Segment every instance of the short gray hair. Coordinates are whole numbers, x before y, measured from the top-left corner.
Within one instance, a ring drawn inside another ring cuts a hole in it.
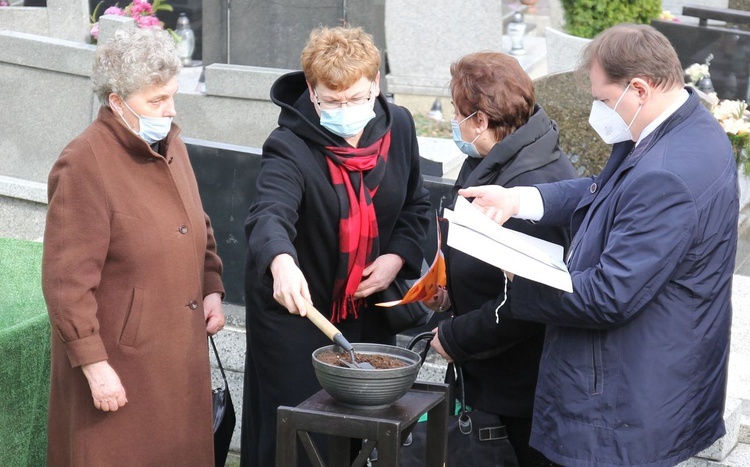
[[[151,86],[165,84],[180,73],[181,63],[174,40],[165,30],[136,28],[127,30],[123,29],[117,31],[113,39],[98,47],[92,73],[93,91],[103,105],[109,106],[109,93],[116,93],[124,99],[134,93]]]

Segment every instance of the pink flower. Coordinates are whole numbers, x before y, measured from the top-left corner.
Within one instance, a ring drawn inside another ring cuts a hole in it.
[[[161,29],[162,25],[161,21],[155,16],[139,16],[135,18],[135,19],[139,27],[146,29],[150,28],[155,29]]]
[[[146,0],[134,0],[130,7],[130,16],[136,18],[140,16],[145,16],[153,14],[153,9],[151,4]]]
[[[0,0],[0,7],[3,7],[10,6],[10,5],[9,1],[5,0]]]
[[[90,31],[90,34],[93,38],[98,40],[99,28],[99,24],[97,21],[92,27]]]
[[[121,16],[124,15],[124,11],[120,8],[116,6],[111,6],[105,10],[104,13],[106,15],[117,15]]]

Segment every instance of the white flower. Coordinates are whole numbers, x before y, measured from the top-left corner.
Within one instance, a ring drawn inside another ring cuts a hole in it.
[[[690,84],[694,84],[698,82],[702,78],[705,76],[709,76],[709,66],[705,64],[694,63],[684,70],[685,74],[690,78]]]

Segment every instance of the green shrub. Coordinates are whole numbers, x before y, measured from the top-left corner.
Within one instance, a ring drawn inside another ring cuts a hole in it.
[[[661,12],[661,0],[562,0],[562,5],[565,11],[566,31],[572,35],[588,38],[592,38],[605,29],[620,23],[638,23],[649,24],[651,20],[658,17]]]

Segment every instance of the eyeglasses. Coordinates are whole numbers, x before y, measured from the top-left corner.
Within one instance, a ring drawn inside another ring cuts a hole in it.
[[[346,101],[321,101],[318,96],[316,90],[313,90],[316,101],[320,109],[328,110],[332,110],[341,108],[345,106],[350,107],[363,105],[370,101],[372,97],[373,92],[373,88],[374,82],[371,83],[367,97],[355,97],[350,99]]]

